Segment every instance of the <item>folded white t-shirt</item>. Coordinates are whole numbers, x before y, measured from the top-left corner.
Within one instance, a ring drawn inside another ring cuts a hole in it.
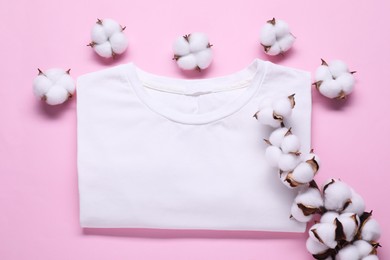
[[[296,191],[288,189],[279,179],[278,169],[270,167],[265,158],[266,143],[262,139],[268,137],[272,129],[259,123],[253,116],[264,102],[295,93],[296,104],[292,116],[286,123],[301,140],[303,153],[310,151],[311,105],[311,84],[308,72],[256,59],[243,70],[220,77],[197,79],[182,79],[152,74],[141,69],[132,62],[82,75],[77,80],[77,154],[80,207],[80,222],[82,227],[112,228],[117,227],[187,229],[281,231],[288,232],[303,232],[306,225],[290,219],[290,210]]]

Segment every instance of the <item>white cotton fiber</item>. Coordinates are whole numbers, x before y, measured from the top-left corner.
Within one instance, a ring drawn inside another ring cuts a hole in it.
[[[184,56],[180,58],[177,62],[180,68],[187,70],[190,70],[197,66],[197,60],[195,56],[196,55],[190,54],[185,56]]]
[[[40,99],[45,101],[48,105],[57,105],[63,103],[71,97],[75,91],[75,84],[73,80],[70,76],[68,71],[62,69],[54,68],[43,72],[39,70],[38,76],[34,79],[33,84],[33,91],[35,96]]]
[[[330,248],[325,245],[321,243],[318,242],[310,237],[309,237],[306,242],[306,247],[309,253],[310,253],[314,255],[319,254],[326,252],[326,251]]]
[[[332,75],[332,76],[336,78],[345,73],[348,72],[348,67],[343,61],[339,60],[335,60],[329,63],[329,69]]]
[[[257,113],[257,118],[259,122],[265,125],[267,125],[275,128],[280,126],[281,121],[280,120],[276,120],[273,115],[273,109],[270,107],[265,107]]]
[[[95,45],[94,48],[95,52],[100,56],[106,58],[112,57],[113,53],[111,48],[111,44],[107,41],[101,44]]]
[[[213,55],[211,48],[207,48],[194,54],[196,58],[198,67],[201,69],[205,69],[210,65],[212,61]]]
[[[331,80],[324,81],[321,83],[321,87],[319,89],[320,93],[326,97],[333,99],[333,98],[337,98],[340,94],[341,89],[338,82],[336,80],[330,79]]]
[[[290,134],[292,135],[287,135],[283,140],[281,146],[282,151],[285,153],[295,153],[299,151],[300,147],[300,143],[299,139],[296,135]]]
[[[177,38],[175,42],[174,40],[173,46],[173,50],[176,55],[183,56],[189,54],[190,50],[189,44],[187,40],[183,37],[181,36]]]
[[[116,32],[118,33],[114,33],[111,37],[110,40],[112,51],[116,54],[121,54],[127,49],[128,43],[127,37],[122,33],[120,32]]]
[[[355,213],[359,216],[361,216],[363,213],[365,209],[365,203],[362,197],[352,189],[351,190],[351,203],[347,206],[343,212],[345,213],[348,212]]]
[[[352,245],[348,245],[340,250],[336,256],[336,260],[359,260],[359,253],[356,247]]]
[[[341,211],[343,210],[345,206],[351,198],[352,196],[351,188],[346,184],[340,181],[334,180],[330,182],[328,186],[327,184],[327,187],[324,191],[324,205],[328,210]]]
[[[332,79],[332,75],[330,71],[328,66],[324,65],[322,65],[318,67],[315,73],[315,77],[317,81],[323,81]]]
[[[174,59],[179,67],[184,70],[201,70],[205,69],[210,66],[213,58],[213,54],[209,40],[207,35],[203,33],[199,32],[195,32],[188,35],[178,37],[173,44]]]
[[[281,146],[286,134],[289,130],[288,128],[284,127],[280,128],[278,128],[273,131],[270,136],[269,140],[274,146],[281,147]]]
[[[377,255],[370,255],[368,256],[367,256],[361,259],[362,260],[379,260],[379,259]]]
[[[123,53],[127,49],[128,45],[128,40],[123,32],[124,28],[121,27],[119,23],[112,19],[99,19],[92,28],[91,33],[91,43],[87,46],[91,46],[98,55],[105,58],[115,57],[115,56]]]
[[[195,53],[203,50],[206,49],[209,43],[209,41],[207,35],[203,33],[197,32],[190,34],[188,40],[189,40],[190,52],[191,52]]]
[[[311,215],[305,216],[303,212],[298,206],[298,205],[294,203],[292,206],[291,211],[291,216],[296,220],[300,222],[305,223],[309,222],[313,217],[313,215]]]
[[[311,227],[309,231],[309,235],[312,239],[329,247],[330,248],[334,248],[337,246],[337,242],[335,239],[335,231],[336,227],[334,224],[328,223],[317,223]]]
[[[260,38],[263,45],[267,46],[271,46],[275,43],[276,39],[276,35],[275,28],[272,24],[268,23],[266,23],[261,30],[260,34]]]
[[[322,215],[320,221],[322,223],[332,223],[330,224],[334,223],[335,219],[339,217],[340,216],[339,213],[332,211],[328,211]]]
[[[358,228],[360,224],[360,220],[358,216],[356,214],[352,213],[343,213],[345,214],[341,214],[338,218],[343,228],[344,233],[346,237],[346,241],[351,242],[354,238],[358,230]]]
[[[281,156],[278,165],[280,170],[288,172],[291,171],[298,165],[299,161],[298,157],[296,155],[290,154],[282,154]]]
[[[347,95],[351,94],[354,88],[355,80],[352,72],[350,72],[347,66],[343,61],[337,60],[330,62],[329,65],[322,59],[322,64],[317,69],[315,75],[315,84],[320,93],[326,97],[333,99],[344,99]]]
[[[260,31],[260,42],[263,47],[266,54],[271,55],[277,55],[285,52],[291,48],[295,40],[295,38],[291,33],[288,25],[285,21],[273,18],[273,19],[268,21],[263,26]]]
[[[291,102],[288,97],[287,97],[276,100],[273,104],[272,107],[275,113],[276,114],[283,117],[284,118],[286,118],[290,116],[292,112],[292,109]]]
[[[114,34],[122,31],[122,27],[120,26],[118,22],[112,19],[107,18],[102,20],[102,26],[104,30],[106,36],[109,38]]]
[[[288,34],[283,37],[279,39],[278,44],[279,42],[279,46],[282,52],[285,52],[291,48],[295,40],[294,36],[290,34]]]
[[[309,164],[305,162],[301,162],[293,171],[292,174],[292,178],[296,181],[300,183],[308,183],[313,180],[315,174],[313,169]]]
[[[371,218],[369,220],[364,223],[361,229],[361,236],[363,240],[370,241],[378,241],[381,235],[381,230],[379,224],[375,219]]]
[[[358,240],[354,242],[353,241],[353,245],[357,248],[359,253],[359,257],[362,258],[369,255],[372,251],[373,250],[373,246],[368,242],[364,240]]]

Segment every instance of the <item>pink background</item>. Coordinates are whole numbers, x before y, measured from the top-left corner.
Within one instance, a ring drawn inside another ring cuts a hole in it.
[[[32,91],[32,80],[37,74],[37,68],[46,69],[54,67],[70,68],[73,77],[89,72],[132,61],[142,68],[153,73],[182,78],[221,76],[244,68],[256,57],[277,63],[314,72],[322,57],[329,61],[336,58],[346,61],[357,74],[356,91],[346,102],[328,101],[313,90],[313,146],[322,159],[322,167],[317,179],[320,183],[329,177],[338,177],[350,184],[365,198],[368,209],[372,209],[383,230],[381,259],[390,259],[388,208],[390,193],[389,161],[390,127],[388,114],[390,93],[388,78],[390,55],[389,48],[390,2],[385,0],[365,1],[284,1],[276,0],[268,1],[250,0],[209,2],[205,0],[193,1],[176,0],[164,1],[83,1],[16,0],[0,2],[1,62],[0,101],[0,260],[15,259],[192,259],[312,259],[305,249],[306,234],[286,234],[254,232],[129,229],[80,229],[79,222],[76,156],[76,98],[61,106],[50,107],[34,98]],[[212,66],[202,73],[182,73],[172,61],[171,45],[175,37],[200,30],[209,35],[215,56]],[[129,38],[129,50],[115,61],[99,59],[88,46],[90,29],[96,19],[110,17],[127,26],[126,33]],[[261,25],[273,16],[288,21],[297,39],[293,49],[282,58],[270,58],[262,53],[258,38]]]

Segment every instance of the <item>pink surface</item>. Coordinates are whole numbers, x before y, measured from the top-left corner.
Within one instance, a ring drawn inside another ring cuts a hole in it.
[[[145,70],[153,73],[183,78],[220,76],[245,68],[255,57],[314,72],[321,59],[344,59],[357,74],[356,92],[345,102],[328,101],[313,90],[313,146],[322,159],[322,167],[317,180],[321,182],[330,177],[338,177],[350,184],[365,198],[368,209],[372,209],[383,230],[381,259],[390,259],[388,208],[390,176],[387,172],[389,168],[390,126],[388,117],[390,90],[388,83],[390,52],[390,38],[388,33],[390,2],[385,0],[365,1],[254,1],[244,0],[232,2],[188,1],[102,1],[84,2],[78,1],[16,0],[0,2],[0,21],[2,60],[0,86],[0,192],[0,259],[96,259],[301,259],[312,259],[305,249],[306,234],[285,234],[254,232],[123,229],[80,229],[78,221],[78,201],[76,155],[76,107],[75,98],[66,104],[58,107],[49,107],[35,99],[32,93],[32,81],[37,72],[37,68],[46,69],[53,67],[72,68],[71,75],[75,77],[88,72],[132,61]],[[202,30],[209,35],[215,53],[214,64],[204,73],[181,73],[172,61],[171,45],[176,36]],[[96,18],[114,18],[127,27],[130,46],[126,54],[113,62],[100,60],[86,45],[89,41],[89,31]],[[274,16],[288,21],[297,40],[293,48],[285,57],[271,59],[262,53],[258,38],[260,26]]]

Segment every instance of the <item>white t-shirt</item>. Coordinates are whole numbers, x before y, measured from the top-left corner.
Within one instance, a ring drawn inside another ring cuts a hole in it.
[[[256,58],[249,66],[237,72],[225,76],[200,79],[182,79],[152,74],[141,69],[132,62],[82,75],[77,80],[77,107],[78,173],[80,204],[80,222],[82,227],[123,227],[146,228],[235,230],[250,230],[304,232],[306,225],[290,219],[290,208],[296,192],[283,185],[279,179],[278,169],[270,167],[265,159],[265,143],[262,139],[268,137],[272,129],[261,125],[253,116],[263,102],[295,93],[296,103],[291,119],[286,123],[302,141],[302,151],[310,152],[311,108],[311,80],[308,72],[278,65]]]

